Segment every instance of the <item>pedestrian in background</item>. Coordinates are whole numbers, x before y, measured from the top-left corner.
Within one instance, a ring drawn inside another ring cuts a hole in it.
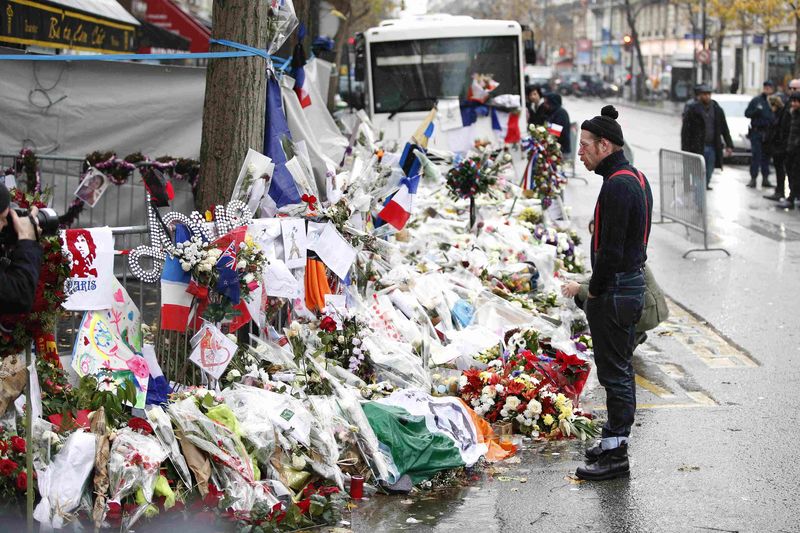
[[[730,93],[733,94],[737,94],[739,89],[739,81],[738,77],[736,77],[732,79],[730,86]]]
[[[592,274],[584,308],[592,337],[598,379],[606,391],[607,421],[603,427],[601,441],[585,451],[586,463],[575,471],[579,479],[594,480],[611,479],[629,474],[628,442],[635,415],[636,401],[633,359],[636,325],[642,314],[645,297],[644,268],[652,213],[652,193],[647,179],[626,160],[623,150],[624,140],[616,109],[609,105],[602,108],[601,115],[582,122],[578,155],[587,169],[603,176],[603,181],[595,208],[591,254]],[[573,299],[578,293],[577,283],[562,286],[562,294]]]
[[[763,83],[762,93],[751,100],[745,112],[745,116],[751,120],[749,135],[751,143],[751,160],[750,171],[751,179],[747,186],[754,189],[757,185],[757,178],[760,170],[762,177],[762,188],[774,187],[769,181],[770,159],[764,149],[764,138],[768,129],[772,125],[774,117],[767,99],[776,91],[773,81],[768,80]]]
[[[729,157],[732,152],[733,144],[724,112],[717,102],[711,99],[711,88],[705,84],[696,86],[695,90],[696,100],[687,105],[684,111],[681,133],[681,150],[703,155],[705,161],[706,179],[706,189],[711,191],[710,182],[715,167],[722,169],[723,159],[723,138],[725,143],[724,154]]]
[[[778,205],[782,208],[793,209],[795,206],[795,202],[800,194],[800,91],[795,91],[790,96],[790,122],[788,138],[787,139],[785,163],[790,191],[786,198],[780,201]]]
[[[542,105],[542,99],[544,92],[543,88],[539,85],[531,85],[527,87],[526,91],[528,102],[528,124],[538,126],[545,124],[545,111]]]
[[[571,154],[571,141],[570,120],[568,112],[563,108],[561,96],[558,93],[547,93],[543,96],[542,105],[545,116],[545,125],[552,124],[556,124],[562,127],[558,140],[562,152],[565,156]]]
[[[786,108],[782,97],[776,94],[769,97],[768,101],[774,116],[773,124],[768,129],[765,138],[764,147],[765,151],[772,159],[775,170],[776,179],[775,192],[771,195],[765,195],[764,198],[776,201],[780,200],[784,197],[786,177],[785,164],[786,146],[789,132],[790,118],[786,112]]]

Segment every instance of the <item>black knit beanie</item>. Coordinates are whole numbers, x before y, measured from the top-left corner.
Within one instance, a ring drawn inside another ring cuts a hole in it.
[[[9,207],[10,203],[10,194],[8,190],[4,184],[0,182],[0,212],[4,211],[5,209]]]
[[[624,140],[622,130],[619,124],[616,120],[619,114],[613,105],[605,105],[601,111],[601,115],[584,121],[581,126],[581,130],[586,130],[601,138],[605,138],[617,146],[623,146]]]

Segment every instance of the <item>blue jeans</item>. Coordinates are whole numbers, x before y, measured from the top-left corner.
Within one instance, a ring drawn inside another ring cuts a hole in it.
[[[750,173],[752,181],[756,180],[760,170],[762,177],[762,183],[768,181],[770,166],[770,159],[769,155],[765,153],[763,144],[764,138],[764,134],[755,130],[751,130],[750,140],[751,142],[751,158]]]
[[[704,148],[703,156],[705,161],[706,177],[706,186],[709,186],[712,175],[715,167],[716,159],[716,151],[715,147],[707,144]]]
[[[608,419],[602,430],[602,438],[628,436],[634,421],[636,404],[635,375],[633,365],[633,352],[635,345],[635,329],[643,311],[645,284],[643,272],[639,270],[628,273],[619,273],[615,275],[611,284],[606,292],[594,298],[588,299],[584,307],[592,337],[596,368],[599,381],[606,391],[607,414]]]

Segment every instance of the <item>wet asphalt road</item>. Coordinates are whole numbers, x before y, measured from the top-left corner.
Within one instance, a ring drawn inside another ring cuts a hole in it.
[[[467,487],[400,497],[376,497],[361,503],[351,518],[353,531],[406,531],[711,532],[715,531],[800,532],[799,467],[797,457],[800,414],[797,390],[800,379],[800,212],[779,210],[761,195],[770,192],[745,188],[749,174],[745,166],[728,166],[715,174],[707,197],[712,245],[726,248],[732,255],[709,251],[682,258],[683,252],[702,244],[702,239],[675,224],[655,225],[649,245],[649,262],[671,302],[672,315],[636,353],[638,412],[630,449],[632,474],[629,479],[577,484],[568,477],[580,463],[583,447],[575,441],[534,445],[519,454],[519,462],[495,464]],[[655,193],[654,219],[658,221],[658,149],[679,147],[680,116],[618,106],[625,138],[633,148],[636,165],[648,175]],[[578,229],[587,227],[601,179],[581,169],[577,174],[588,179],[588,185],[576,179],[568,188],[566,198]],[[599,114],[602,101],[566,99],[565,104],[574,122]],[[603,417],[604,394],[593,378],[584,403]]]

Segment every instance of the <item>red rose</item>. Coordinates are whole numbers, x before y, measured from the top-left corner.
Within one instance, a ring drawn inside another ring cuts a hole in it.
[[[146,435],[153,435],[153,430],[149,423],[145,420],[141,418],[137,417],[132,417],[128,422],[128,427],[133,430]]]
[[[11,446],[14,451],[21,454],[25,453],[26,449],[26,441],[22,438],[14,435],[11,439]]]
[[[9,447],[8,441],[0,440],[0,454],[4,454],[8,451]]]
[[[301,500],[296,504],[300,510],[302,514],[308,514],[311,502],[310,498],[305,499]]]
[[[319,325],[321,330],[328,332],[332,332],[336,330],[336,322],[331,316],[327,316],[322,319]]]
[[[0,475],[9,476],[15,472],[18,468],[18,464],[10,459],[0,459]]]
[[[18,490],[23,491],[27,490],[27,472],[22,471],[17,474],[16,485]]]
[[[203,498],[203,503],[208,507],[216,508],[219,502],[224,495],[224,491],[218,490],[212,483],[208,483],[208,491],[207,495]]]

